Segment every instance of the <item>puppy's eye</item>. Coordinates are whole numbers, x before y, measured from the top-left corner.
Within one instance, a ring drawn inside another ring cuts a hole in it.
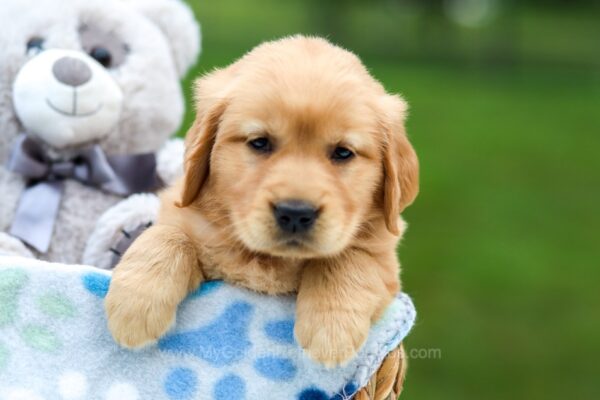
[[[261,137],[252,140],[248,142],[248,145],[254,150],[261,153],[268,153],[272,151],[272,145],[269,139],[265,137]]]
[[[44,50],[44,44],[45,40],[43,38],[39,37],[33,37],[27,42],[26,49],[26,53],[31,55],[40,53],[40,52]]]
[[[352,158],[355,154],[350,150],[344,147],[339,146],[337,147],[336,147],[331,155],[331,158],[333,161],[340,162],[346,161]]]
[[[109,50],[101,46],[96,47],[92,48],[89,55],[93,58],[106,68],[110,68],[112,64],[112,56]]]

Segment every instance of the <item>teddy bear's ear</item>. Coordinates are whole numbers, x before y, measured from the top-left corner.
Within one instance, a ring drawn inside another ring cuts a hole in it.
[[[156,24],[166,37],[171,48],[177,69],[180,77],[184,76],[189,68],[195,63],[200,53],[201,41],[201,36],[199,23],[197,22],[191,9],[182,0],[121,0],[133,6],[149,19]]]

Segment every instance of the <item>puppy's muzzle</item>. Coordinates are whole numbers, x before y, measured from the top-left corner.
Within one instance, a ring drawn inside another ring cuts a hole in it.
[[[298,234],[305,233],[313,227],[319,215],[319,211],[313,204],[300,200],[286,200],[274,204],[273,209],[273,214],[280,229],[284,232],[290,234]]]

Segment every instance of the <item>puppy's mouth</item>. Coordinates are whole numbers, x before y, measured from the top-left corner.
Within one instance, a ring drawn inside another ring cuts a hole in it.
[[[291,234],[280,232],[275,235],[273,242],[276,243],[277,247],[287,247],[295,249],[304,247],[309,248],[315,246],[314,239],[310,233],[293,233]]]
[[[285,238],[281,238],[275,241],[273,247],[268,252],[273,255],[286,257],[287,256],[297,258],[310,258],[316,256],[319,252],[315,247],[315,243],[310,238],[302,237],[289,237]]]

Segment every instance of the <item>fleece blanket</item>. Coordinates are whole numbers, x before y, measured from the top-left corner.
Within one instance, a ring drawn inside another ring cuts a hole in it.
[[[124,350],[114,343],[107,329],[103,306],[103,299],[110,285],[110,273],[90,267],[54,264],[28,259],[0,256],[0,400],[76,400],[81,399],[114,400],[182,400],[287,399],[312,400],[348,399],[365,384],[381,363],[386,354],[398,345],[411,329],[416,312],[408,295],[400,294],[374,326],[366,343],[355,359],[343,367],[328,369],[309,359],[295,342],[293,334],[295,301],[293,296],[265,296],[218,281],[206,282],[183,302],[178,311],[176,327],[154,346],[138,351]]]

